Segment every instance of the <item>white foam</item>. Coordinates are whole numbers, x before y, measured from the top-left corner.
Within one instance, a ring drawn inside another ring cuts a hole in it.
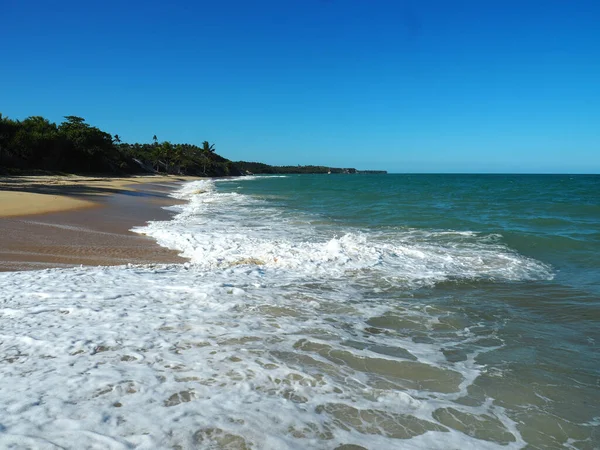
[[[496,239],[470,232],[405,230],[366,232],[347,229],[335,236],[332,227],[311,225],[312,218],[292,215],[262,199],[236,193],[219,193],[211,180],[188,183],[174,195],[190,203],[173,207],[178,213],[171,222],[154,222],[137,229],[191,259],[186,264],[0,273],[0,356],[0,448],[16,445],[44,448],[123,448],[246,448],[279,449],[333,448],[344,443],[373,448],[522,448],[522,437],[504,410],[490,401],[475,407],[457,403],[484,369],[474,358],[491,347],[478,344],[478,323],[447,331],[435,342],[435,330],[445,312],[394,297],[393,303],[383,295],[391,287],[412,288],[454,279],[519,280],[551,277],[549,269],[506,248]],[[447,407],[475,417],[493,417],[515,440],[504,445],[471,437],[439,423],[435,414]],[[393,314],[407,323],[410,331],[379,329],[368,322]],[[441,348],[465,350],[466,357],[456,363],[446,360]],[[431,342],[416,342],[409,326],[431,335]]]
[[[174,195],[179,198],[190,202],[180,207],[180,213],[171,221],[153,222],[133,230],[153,237],[163,246],[180,251],[182,255],[204,269],[221,268],[251,261],[261,266],[286,269],[307,274],[335,277],[358,271],[371,272],[374,278],[384,279],[397,285],[430,284],[451,279],[514,281],[552,278],[552,271],[544,264],[518,254],[497,241],[498,236],[456,231],[424,231],[410,230],[374,232],[367,234],[358,231],[333,229],[329,230],[318,229],[295,218],[294,226],[290,226],[291,219],[283,210],[275,208],[265,201],[236,193],[218,193],[212,180],[191,182]]]
[[[343,345],[350,339],[363,339],[366,318],[383,314],[389,308],[381,304],[358,301],[360,290],[325,290],[306,281],[302,286],[288,275],[245,267],[204,271],[189,265],[73,269],[0,274],[3,289],[0,293],[0,352],[3,356],[0,393],[1,447],[18,441],[35,447],[70,446],[76,442],[104,448],[170,448],[177,444],[184,448],[219,448],[215,442],[230,442],[267,449],[322,448],[351,443],[371,448],[390,448],[399,444],[392,434],[414,427],[416,437],[401,442],[409,448],[494,448],[493,443],[473,439],[455,431],[424,431],[411,420],[438,426],[432,415],[439,407],[449,407],[465,388],[458,382],[475,377],[480,370],[471,360],[456,366],[445,362],[436,346],[415,343],[399,336],[373,335],[366,340],[372,345],[402,347],[423,370],[442,376],[440,387],[447,384],[444,373],[458,377],[449,393],[432,385],[423,390],[415,388],[412,381],[352,367],[362,361],[397,364],[407,359]],[[508,421],[501,408],[492,406],[467,408],[472,414],[487,413]],[[369,414],[396,417],[375,433]],[[434,318],[406,308],[403,314],[425,324]],[[343,414],[343,410],[365,412],[359,423]],[[391,383],[406,383],[403,390],[379,385],[387,377]]]

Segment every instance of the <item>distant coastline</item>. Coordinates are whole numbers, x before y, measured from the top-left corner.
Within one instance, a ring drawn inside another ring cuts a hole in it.
[[[387,171],[383,170],[359,170],[355,168],[342,168],[310,165],[286,166],[275,166],[257,162],[238,161],[233,163],[246,174],[387,174]]]
[[[41,116],[31,116],[21,121],[8,118],[0,113],[0,175],[69,174],[101,174],[115,176],[142,174],[181,175],[201,177],[241,176],[251,174],[292,174],[341,173],[345,174],[368,173],[387,173],[383,171],[361,171],[354,168],[338,168],[312,165],[300,166],[272,166],[264,163],[240,161],[234,162],[216,153],[214,144],[204,141],[201,145],[172,143],[168,141],[160,141],[156,135],[152,135],[152,143],[124,143],[118,134],[111,134],[87,123],[84,118],[76,116],[65,116],[63,122],[58,125]]]

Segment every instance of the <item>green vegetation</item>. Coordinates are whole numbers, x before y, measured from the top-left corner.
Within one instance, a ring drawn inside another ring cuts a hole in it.
[[[136,144],[123,143],[118,134],[112,135],[86,123],[83,118],[75,116],[66,116],[64,122],[58,125],[40,116],[31,116],[22,121],[9,119],[0,115],[0,172],[21,173],[44,171],[76,173],[94,173],[127,174],[150,172],[204,176],[218,176],[239,175],[243,174],[232,162],[215,153],[215,147],[206,140],[201,147],[189,144],[174,144],[168,141],[160,142],[155,134],[151,144]]]
[[[273,166],[262,163],[254,162],[239,161],[234,163],[238,167],[243,171],[255,174],[310,174],[345,173],[357,173],[358,171],[353,168],[337,168],[322,166],[315,166],[311,165],[305,166]]]
[[[155,134],[152,138],[152,144],[124,143],[118,134],[112,135],[86,123],[85,119],[75,116],[65,116],[65,121],[58,125],[40,116],[31,116],[22,121],[10,119],[0,114],[0,173],[29,173],[41,171],[50,172],[123,174],[146,173],[157,173],[180,174],[200,176],[233,176],[251,173],[258,174],[280,174],[359,173],[355,168],[336,168],[321,166],[273,166],[261,163],[241,161],[234,163],[216,153],[214,144],[204,141],[201,147],[189,144],[174,144],[168,141],[160,142]]]
[[[234,163],[237,167],[245,173],[260,174],[338,174],[387,174],[387,171],[381,170],[358,170],[354,168],[340,168],[321,166],[307,165],[309,166],[273,166],[262,163],[254,162],[239,161]]]

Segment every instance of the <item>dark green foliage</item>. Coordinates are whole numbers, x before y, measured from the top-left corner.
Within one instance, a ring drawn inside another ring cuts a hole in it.
[[[58,126],[39,116],[33,116],[21,121],[9,119],[0,115],[0,170],[14,170],[30,172],[39,170],[78,173],[108,173],[119,174],[151,172],[205,176],[215,176],[242,175],[241,171],[230,161],[216,154],[214,146],[207,141],[203,142],[202,147],[188,144],[173,144],[167,141],[160,143],[154,134],[152,144],[124,144],[118,134],[112,135],[86,123],[83,118],[75,116],[66,116],[65,121]]]
[[[202,146],[202,150],[207,153],[214,153],[215,151],[214,144],[209,144],[209,142],[207,141],[203,141]]]
[[[305,166],[273,166],[262,163],[254,162],[239,161],[234,163],[239,168],[243,171],[255,174],[310,174],[345,173],[357,173],[357,170],[353,168],[337,168],[321,166],[315,166],[311,165]]]

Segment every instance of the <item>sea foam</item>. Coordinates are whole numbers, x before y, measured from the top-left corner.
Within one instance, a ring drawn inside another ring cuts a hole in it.
[[[472,357],[451,365],[435,345],[414,342],[410,337],[372,329],[365,320],[384,316],[389,307],[379,301],[363,302],[361,289],[332,284],[329,288],[283,276],[271,276],[259,268],[237,267],[208,271],[180,266],[89,268],[0,274],[3,289],[0,295],[0,352],[3,356],[0,397],[0,446],[21,445],[43,448],[70,448],[75,441],[78,448],[248,448],[282,449],[333,448],[343,444],[361,445],[366,448],[393,448],[399,438],[410,448],[494,448],[498,443],[477,440],[445,426],[435,418],[441,409],[453,406],[472,416],[493,414],[508,444],[519,442],[521,437],[509,433],[512,423],[498,406],[467,407],[454,404],[481,370]],[[424,327],[436,327],[436,315],[425,314],[407,304],[403,309],[404,318]],[[453,337],[454,345],[477,345],[478,337],[463,329]]]
[[[507,249],[498,237],[446,230],[357,230],[317,224],[313,217],[292,213],[260,198],[218,191],[211,180],[186,184],[175,196],[189,201],[176,207],[173,220],[135,228],[191,259],[187,264],[65,269],[0,274],[0,354],[3,358],[0,376],[0,447],[76,448],[253,448],[270,449],[343,448],[344,444],[373,448],[521,448],[524,444],[514,421],[494,401],[464,402],[474,381],[487,368],[476,361],[478,355],[503,346],[502,340],[476,323],[464,324],[443,310],[412,302],[411,290],[449,280],[532,280],[552,277],[549,267]]]
[[[518,254],[499,242],[496,235],[480,235],[476,233],[444,230],[397,230],[375,231],[317,227],[311,225],[312,218],[288,215],[286,211],[258,198],[236,193],[221,193],[216,190],[214,181],[202,180],[190,183],[173,195],[178,198],[188,200],[187,204],[177,207],[178,214],[170,221],[153,222],[132,230],[155,238],[159,244],[178,251],[196,265],[204,269],[222,268],[240,264],[251,263],[265,267],[289,270],[306,275],[329,277],[344,276],[350,272],[366,274],[395,284],[420,285],[455,279],[511,281],[549,279],[553,276],[550,268],[542,263]]]

